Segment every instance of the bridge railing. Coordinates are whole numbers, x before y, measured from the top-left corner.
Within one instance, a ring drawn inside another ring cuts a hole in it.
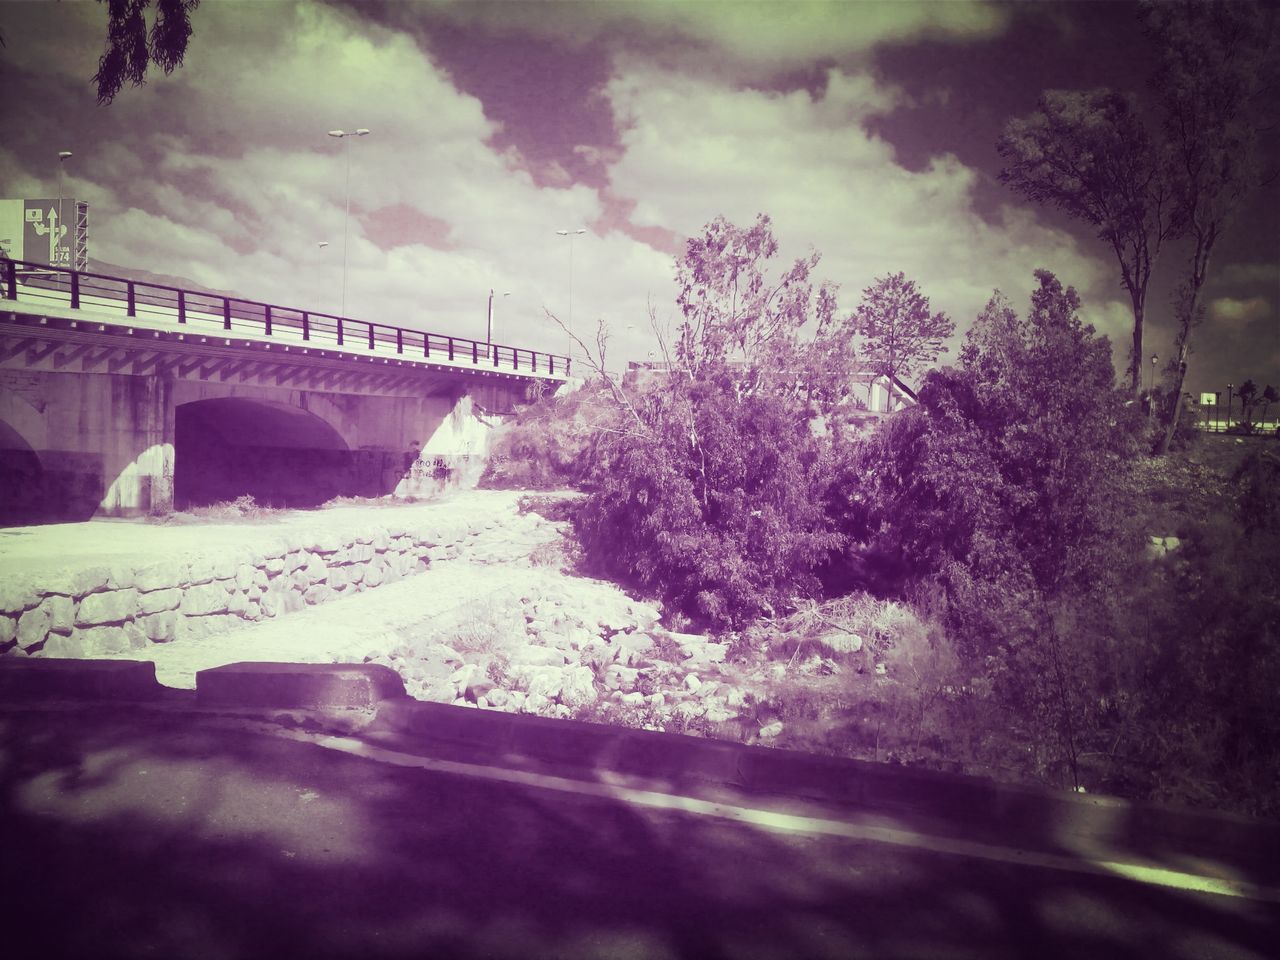
[[[0,296],[10,301],[29,301],[69,305],[70,309],[107,308],[133,318],[232,332],[247,332],[270,338],[339,347],[348,352],[393,353],[407,358],[548,376],[569,376],[571,360],[566,356],[382,324],[243,298],[5,258],[0,261]]]

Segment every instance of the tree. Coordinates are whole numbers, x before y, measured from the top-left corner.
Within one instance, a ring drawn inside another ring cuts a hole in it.
[[[1242,407],[1242,420],[1247,431],[1252,425],[1252,412],[1257,400],[1258,386],[1250,379],[1244,382],[1238,389],[1237,394],[1240,399]]]
[[[1047,271],[1037,271],[1038,287],[1023,318],[997,293],[969,331],[957,367],[930,372],[919,392],[921,404],[884,422],[860,450],[852,473],[863,480],[845,521],[849,536],[893,559],[918,584],[938,579],[947,594],[947,626],[971,665],[988,678],[1012,717],[1025,724],[1032,743],[1051,736],[1061,744],[1053,758],[1077,784],[1082,737],[1096,725],[1095,698],[1086,694],[1105,673],[1107,631],[1085,631],[1082,625],[1099,615],[1100,600],[1120,591],[1118,553],[1141,553],[1124,524],[1116,482],[1140,432],[1140,417],[1116,388],[1109,343],[1078,319],[1079,297]],[[1098,639],[1092,647],[1075,641],[1070,657],[1063,649],[1064,638],[1081,633]]]
[[[851,319],[854,330],[862,339],[862,349],[876,371],[892,379],[912,376],[947,350],[942,344],[954,332],[955,324],[942,312],[930,313],[930,300],[920,292],[915,283],[900,272],[878,279],[864,291],[863,299]]]
[[[1129,294],[1134,318],[1128,369],[1131,390],[1136,396],[1140,390],[1145,303],[1153,266],[1175,227],[1166,166],[1159,148],[1152,142],[1138,114],[1134,101],[1104,88],[1087,92],[1047,91],[1041,96],[1036,113],[1010,122],[996,146],[1005,164],[999,178],[1028,199],[1049,204],[1097,228],[1099,238],[1111,246],[1120,267],[1122,283]]]
[[[1264,403],[1263,412],[1260,419],[1265,426],[1268,412],[1271,404],[1280,400],[1280,396],[1272,385],[1268,384],[1261,395],[1261,399]]]
[[[1170,409],[1158,452],[1167,452],[1178,425],[1193,332],[1203,315],[1201,297],[1214,251],[1238,205],[1258,181],[1255,151],[1257,135],[1252,108],[1269,50],[1272,21],[1261,4],[1182,0],[1144,4],[1145,29],[1157,47],[1159,60],[1152,86],[1158,91],[1171,158],[1171,182],[1178,223],[1191,244],[1177,303],[1177,355]]]
[[[817,589],[813,571],[841,538],[828,530],[821,504],[826,464],[808,421],[816,377],[806,362],[834,336],[835,297],[827,286],[815,292],[808,277],[819,256],[812,254],[776,277],[767,269],[778,248],[767,216],[744,230],[719,217],[690,240],[676,265],[682,321],[676,333],[671,373],[665,380],[615,396],[624,430],[601,434],[590,482],[594,489],[575,521],[586,558],[605,572],[664,599],[670,606],[716,626],[736,624],[785,604],[792,596]],[[803,339],[802,330],[816,319],[817,338]]]
[[[108,5],[108,26],[107,49],[100,59],[98,71],[92,79],[97,85],[97,99],[100,104],[110,104],[128,79],[135,87],[144,84],[148,66],[153,63],[169,74],[182,63],[191,33],[190,14],[199,5],[199,0],[155,0],[155,14],[148,34],[145,13],[153,0],[105,0]]]

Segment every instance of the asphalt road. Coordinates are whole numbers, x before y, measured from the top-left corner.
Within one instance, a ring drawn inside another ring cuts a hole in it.
[[[64,957],[259,958],[493,957],[764,958],[1264,958],[1278,955],[1280,904],[1244,897],[1192,892],[1081,870],[1026,865],[1021,854],[976,857],[932,850],[927,843],[885,843],[716,816],[695,804],[630,802],[625,797],[458,773],[354,754],[350,738],[323,745],[188,713],[129,708],[20,709],[0,707],[0,951],[12,960]]]

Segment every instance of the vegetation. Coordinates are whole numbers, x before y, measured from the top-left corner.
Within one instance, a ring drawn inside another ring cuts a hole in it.
[[[168,74],[182,64],[191,34],[190,16],[200,0],[154,0],[154,13],[149,31],[145,17],[152,0],[108,0],[107,48],[100,60],[98,70],[92,79],[97,86],[97,97],[100,104],[110,104],[127,80],[137,87],[144,84],[149,65],[154,64]]]

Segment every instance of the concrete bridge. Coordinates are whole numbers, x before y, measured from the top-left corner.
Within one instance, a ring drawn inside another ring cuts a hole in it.
[[[571,373],[567,357],[227,296],[10,260],[0,262],[0,525],[142,515],[251,495],[261,504],[310,507],[337,496],[430,495],[445,486],[475,478],[482,466],[491,419],[540,389],[558,387]]]

